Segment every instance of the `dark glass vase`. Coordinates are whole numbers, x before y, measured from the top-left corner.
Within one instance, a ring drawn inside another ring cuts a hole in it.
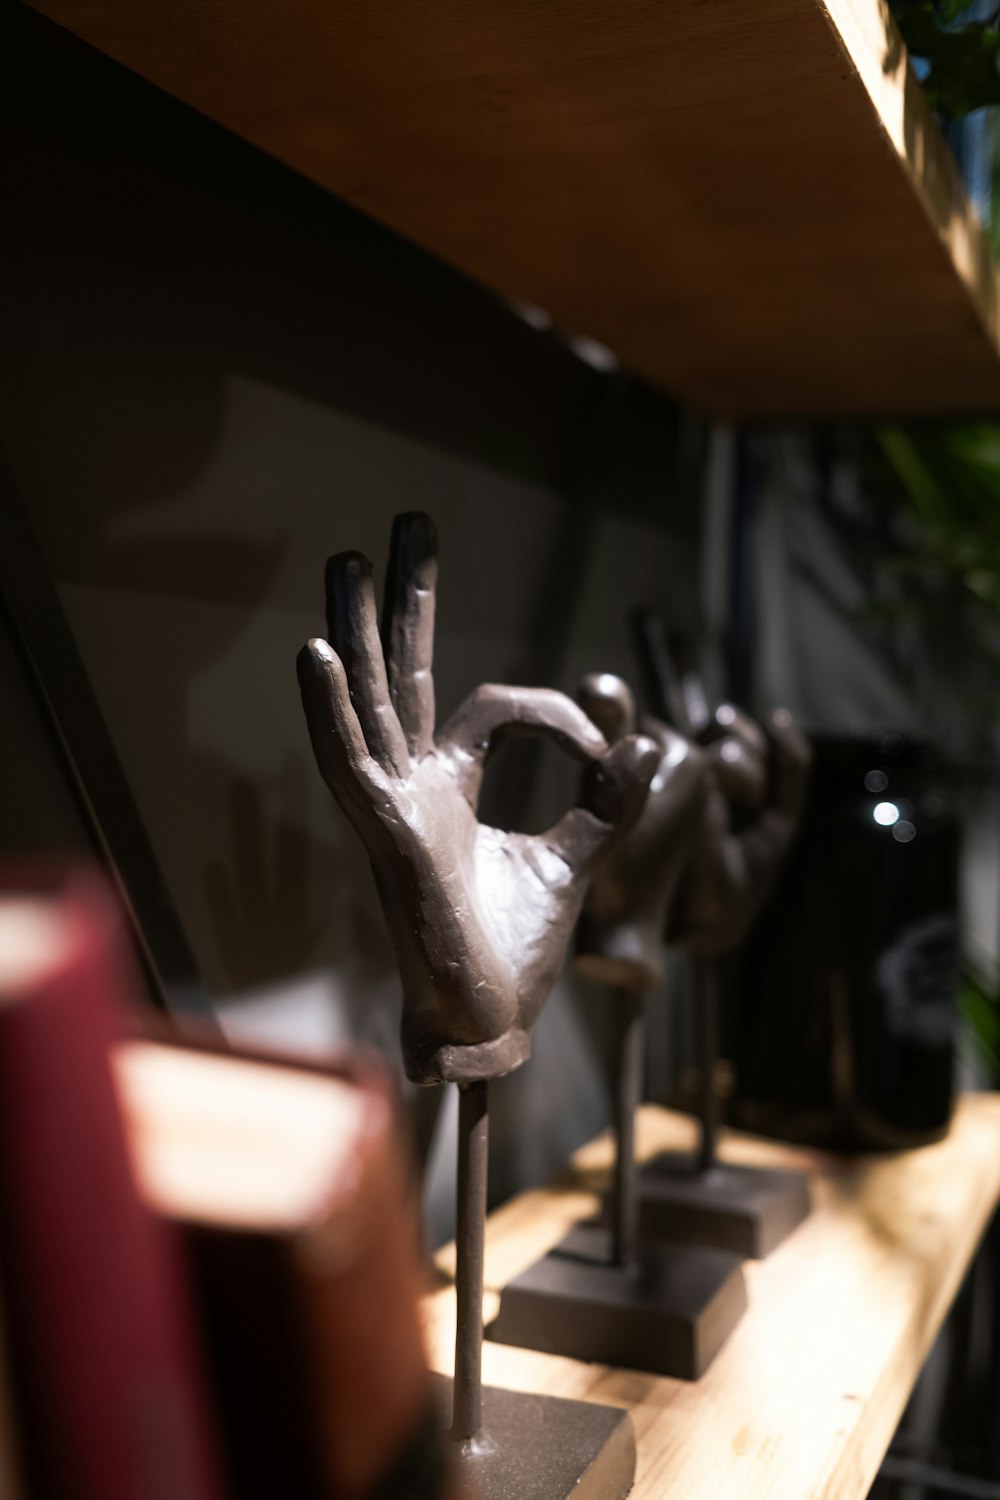
[[[849,1150],[902,1147],[936,1139],[946,1131],[953,1107],[959,949],[958,919],[959,827],[948,779],[927,748],[889,734],[870,740],[818,739],[808,807],[796,848],[735,969],[729,1032],[736,1084],[730,1112],[734,1124],[783,1138]]]

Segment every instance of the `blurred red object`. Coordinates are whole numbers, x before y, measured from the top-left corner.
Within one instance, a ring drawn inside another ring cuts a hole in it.
[[[185,1231],[208,1350],[209,1368],[233,1491],[243,1500],[272,1500],[276,1496],[431,1500],[445,1493],[447,1479],[418,1309],[424,1281],[413,1193],[408,1191],[392,1081],[374,1060],[347,1056],[325,1070],[274,1056],[227,1055],[174,1042],[134,1040],[115,1048],[114,1066],[140,1181],[151,1205]]]
[[[222,1490],[181,1242],[144,1202],[135,1182],[110,1069],[109,1049],[121,1036],[135,979],[129,971],[117,907],[98,876],[86,869],[16,869],[0,872],[0,1247],[9,1307],[15,1383],[22,1410],[28,1491],[41,1500],[219,1500]]]

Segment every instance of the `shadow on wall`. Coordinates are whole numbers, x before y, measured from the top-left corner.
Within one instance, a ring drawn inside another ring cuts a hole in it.
[[[436,674],[442,714],[480,680],[551,681],[571,689],[582,668],[630,669],[624,614],[636,598],[693,602],[693,506],[672,502],[669,523],[690,545],[673,569],[666,501],[677,475],[676,412],[653,392],[599,375],[489,295],[19,6],[3,10],[0,179],[7,216],[0,276],[5,355],[0,375],[0,435],[211,992],[242,999],[235,1026],[320,1046],[360,1034],[393,1051],[398,999],[395,971],[363,852],[313,771],[292,668],[300,641],[321,630],[324,556],[347,545],[369,550],[380,573],[394,511],[420,507],[435,512],[444,540]],[[558,1102],[560,1145],[599,1124],[592,1056],[603,1040],[559,1000],[544,1024],[580,1062],[587,1100]],[[516,766],[492,793],[497,816],[565,800],[568,778],[537,774]],[[552,1114],[536,1064],[530,1106],[528,1073],[510,1089],[533,1129]],[[620,559],[635,595],[621,595]]]

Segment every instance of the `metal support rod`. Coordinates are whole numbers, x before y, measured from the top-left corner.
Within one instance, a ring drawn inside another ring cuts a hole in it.
[[[615,1123],[616,1147],[612,1188],[612,1253],[614,1265],[628,1265],[636,1256],[638,1232],[638,1201],[635,1150],[635,1113],[641,1101],[645,1044],[645,1018],[643,996],[637,991],[627,989],[620,992],[621,1030],[615,1092]]]
[[[697,958],[694,965],[695,989],[701,1077],[699,1097],[699,1119],[700,1131],[697,1162],[697,1170],[703,1173],[715,1164],[720,1120],[720,1109],[716,1086],[717,1063],[719,1052],[719,1010],[717,965],[713,958]]]
[[[479,1437],[482,1423],[481,1367],[483,1332],[484,1249],[488,1167],[488,1084],[485,1080],[459,1086],[457,1186],[456,1281],[457,1317],[454,1372],[452,1436],[465,1442]]]

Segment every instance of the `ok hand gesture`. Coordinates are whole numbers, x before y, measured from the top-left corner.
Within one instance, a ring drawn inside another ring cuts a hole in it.
[[[324,779],[367,847],[404,984],[403,1049],[408,1075],[417,1083],[470,1082],[509,1072],[529,1056],[531,1028],[557,977],[591,874],[609,847],[638,817],[661,755],[652,742],[634,735],[611,747],[581,709],[559,692],[537,688],[479,686],[436,734],[432,659],[437,562],[436,535],[429,517],[416,513],[397,517],[393,531],[380,637],[371,567],[360,554],[348,552],[329,559],[326,576],[328,640],[311,640],[298,657],[299,680],[314,752]],[[486,757],[498,734],[515,731],[548,735],[588,768],[581,802],[543,835],[502,832],[478,822],[477,805]]]

